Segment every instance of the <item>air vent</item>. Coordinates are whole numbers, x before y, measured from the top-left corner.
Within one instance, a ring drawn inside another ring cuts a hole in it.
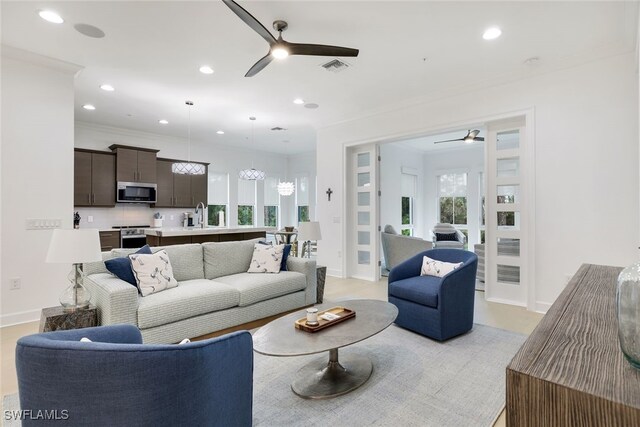
[[[270,129],[273,131],[284,131],[288,130],[286,128],[282,128],[282,127],[277,126]]]
[[[322,65],[322,67],[328,71],[336,73],[343,71],[348,68],[350,68],[348,64],[338,59],[334,59]]]

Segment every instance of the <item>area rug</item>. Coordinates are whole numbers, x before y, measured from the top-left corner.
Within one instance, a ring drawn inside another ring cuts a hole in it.
[[[368,355],[373,361],[374,371],[368,382],[358,389],[346,395],[326,400],[308,400],[300,398],[291,391],[290,384],[297,370],[318,355],[312,356],[279,358],[255,354],[253,422],[255,426],[325,426],[340,425],[363,426],[491,426],[505,405],[505,368],[525,340],[524,335],[482,325],[475,324],[472,331],[460,337],[440,343],[402,329],[394,325],[372,338],[340,350],[341,354],[356,352]],[[3,410],[20,409],[16,393],[3,397]],[[20,423],[5,421],[4,426],[16,426]]]
[[[373,361],[374,371],[368,382],[358,389],[348,394],[328,400],[307,400],[294,395],[289,386],[297,370],[318,355],[312,356],[279,358],[255,354],[254,380],[254,407],[253,420],[255,426],[322,426],[343,425],[364,426],[368,425],[391,426],[490,426],[505,406],[505,368],[526,339],[524,335],[476,324],[471,332],[442,344],[393,325],[372,338],[340,350],[341,353],[356,352],[367,354]]]

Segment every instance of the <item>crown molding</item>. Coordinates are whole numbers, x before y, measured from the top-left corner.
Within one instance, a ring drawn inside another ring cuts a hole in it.
[[[50,68],[67,73],[75,75],[85,68],[83,66],[39,54],[4,44],[0,44],[0,52],[2,57],[21,61]]]

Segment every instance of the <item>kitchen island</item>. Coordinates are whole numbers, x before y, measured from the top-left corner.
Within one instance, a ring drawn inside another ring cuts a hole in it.
[[[192,243],[217,242],[248,240],[258,238],[265,238],[267,233],[272,233],[277,230],[273,227],[241,227],[237,228],[217,227],[208,227],[204,228],[192,227],[173,227],[169,228],[152,228],[145,230],[146,237],[146,241],[149,246],[165,246]]]

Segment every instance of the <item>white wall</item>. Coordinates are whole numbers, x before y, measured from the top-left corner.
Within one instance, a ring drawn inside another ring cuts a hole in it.
[[[481,200],[479,175],[484,169],[484,145],[473,145],[463,149],[447,151],[432,151],[425,154],[424,161],[425,214],[424,218],[426,230],[430,230],[439,220],[438,203],[438,177],[445,173],[467,173],[467,220],[469,239],[468,249],[473,251],[473,245],[480,242],[480,200]]]
[[[52,230],[25,230],[26,219],[61,219],[63,228],[72,228],[73,201],[74,75],[80,67],[3,46],[2,50],[1,83],[2,154],[0,175],[2,192],[1,241],[2,255],[0,322],[3,326],[39,318],[41,308],[59,305],[58,296],[69,283],[66,277],[72,266],[44,263]],[[9,290],[12,278],[21,278],[21,290]]]
[[[191,141],[191,160],[210,162],[209,171],[229,174],[229,210],[226,225],[237,226],[237,220],[238,172],[242,169],[253,167],[263,170],[270,176],[277,176],[283,179],[291,179],[290,166],[295,173],[305,171],[315,180],[315,153],[307,153],[289,157],[279,154],[212,144],[208,141]],[[75,147],[107,151],[110,144],[120,144],[138,147],[159,149],[158,157],[185,159],[187,151],[187,143],[186,139],[78,122],[76,126]],[[104,228],[122,224],[131,225],[135,223],[141,225],[150,224],[153,213],[158,211],[165,216],[164,226],[177,226],[181,224],[181,213],[190,209],[149,208],[143,205],[129,205],[119,204],[114,208],[77,208],[82,218],[80,227],[93,226]],[[289,225],[293,219],[293,207],[287,197],[281,197],[282,225]],[[264,200],[264,182],[257,181],[257,200],[256,225],[263,225],[262,218],[257,212],[263,212]],[[88,215],[94,216],[94,224],[86,224]]]
[[[414,203],[414,236],[429,240],[428,231],[425,227],[424,215],[425,211],[424,173],[423,152],[400,146],[396,144],[382,144],[380,148],[381,161],[380,166],[380,219],[379,224],[384,229],[385,225],[390,224],[399,232],[402,227],[401,196],[401,190],[402,168],[409,168],[417,172],[417,180],[416,199]]]
[[[639,231],[638,130],[638,84],[634,54],[627,54],[592,62],[584,65],[444,99],[410,106],[337,124],[318,130],[318,188],[332,187],[336,192],[330,204],[319,198],[318,217],[323,227],[323,240],[319,242],[318,262],[328,266],[330,272],[342,273],[343,226],[332,219],[336,216],[343,217],[344,190],[342,186],[344,145],[392,139],[472,123],[479,123],[492,116],[535,108],[535,130],[536,242],[536,303],[541,308],[553,302],[565,285],[565,275],[573,273],[584,262],[625,266],[636,261]]]

